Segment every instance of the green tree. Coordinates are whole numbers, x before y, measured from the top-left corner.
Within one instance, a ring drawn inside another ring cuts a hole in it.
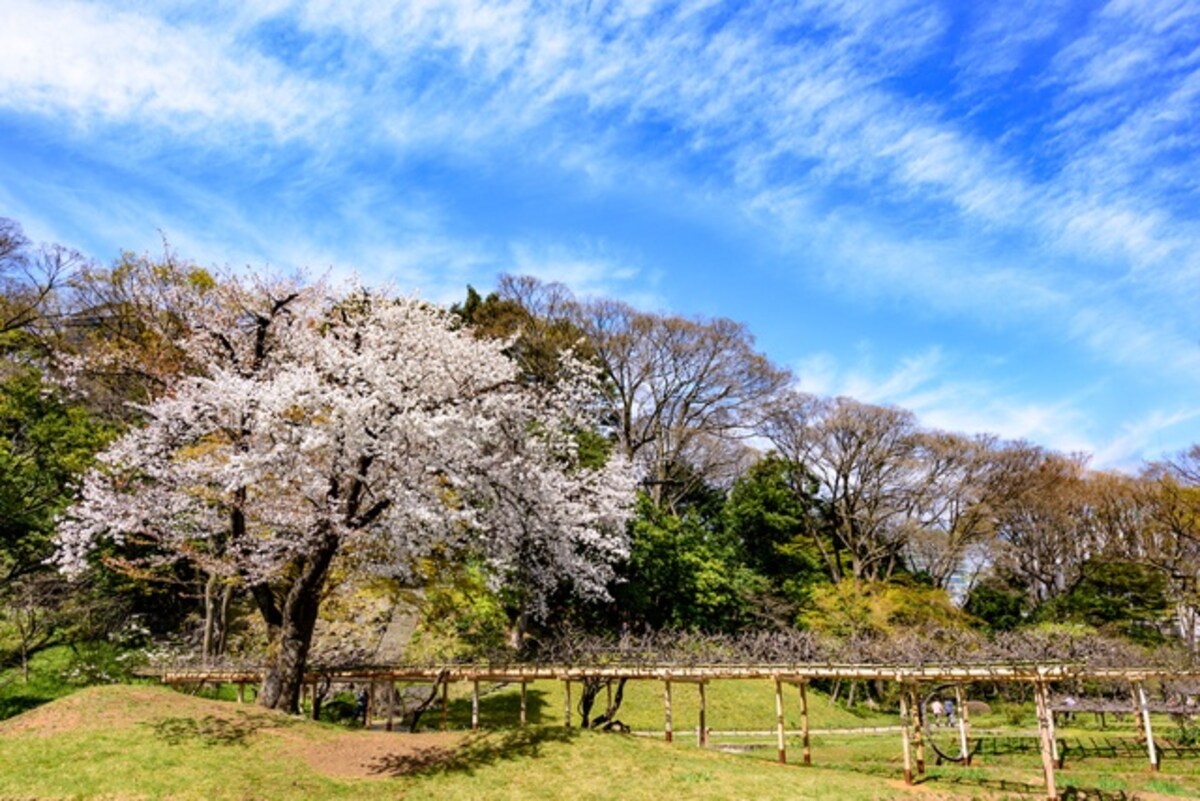
[[[754,616],[753,599],[767,587],[765,580],[741,562],[736,543],[725,533],[718,517],[705,517],[696,509],[687,509],[682,514],[672,513],[656,505],[646,493],[640,493],[636,517],[632,525],[631,555],[623,576],[624,580],[614,591],[617,603],[630,623],[647,625],[653,628],[677,628],[707,631],[732,631],[752,621]]]
[[[1081,577],[1068,593],[1045,605],[1039,612],[1041,617],[1054,620],[1065,619],[1086,623],[1099,629],[1118,633],[1142,642],[1157,642],[1163,640],[1162,627],[1170,618],[1170,606],[1167,599],[1167,582],[1163,574],[1144,564],[1124,560],[1092,559],[1083,566]]]
[[[822,535],[819,502],[815,495],[815,483],[797,465],[774,454],[769,454],[758,461],[734,484],[724,508],[724,520],[728,533],[738,544],[747,567],[765,578],[770,585],[770,595],[759,600],[762,611],[782,623],[791,623],[810,596],[813,586],[826,578],[814,538]]]

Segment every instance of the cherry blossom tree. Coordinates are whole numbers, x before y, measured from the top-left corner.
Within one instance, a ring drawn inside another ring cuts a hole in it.
[[[598,468],[578,460],[578,434],[595,426],[596,377],[580,364],[569,364],[553,387],[528,387],[499,343],[457,331],[448,313],[420,300],[361,290],[337,295],[324,287],[266,286],[227,281],[220,302],[207,303],[183,344],[201,374],[181,377],[144,411],[146,423],[114,443],[84,481],[80,499],[60,524],[56,559],[66,572],[79,572],[99,542],[148,545],[159,559],[183,559],[249,588],[268,627],[269,645],[261,703],[294,711],[323,590],[331,578],[366,573],[407,578],[418,559],[459,553],[487,561],[497,582],[516,575],[535,605],[565,583],[584,596],[603,597],[614,564],[628,552],[624,527],[634,483],[627,463],[616,455]]]

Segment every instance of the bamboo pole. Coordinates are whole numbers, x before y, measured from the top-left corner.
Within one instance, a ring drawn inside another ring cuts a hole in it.
[[[480,707],[479,682],[478,678],[472,678],[472,696],[471,719],[471,731],[477,731],[479,727]]]
[[[319,708],[317,698],[317,692],[318,682],[314,680],[311,685],[311,691],[310,695],[311,705],[311,716],[313,720],[319,720]]]
[[[245,682],[239,682],[237,686],[238,688],[237,699],[239,704],[245,703]]]
[[[913,720],[914,740],[916,760],[916,768],[918,775],[925,775],[924,710],[920,703],[920,696],[916,685],[909,685],[908,690],[910,702],[910,715]]]
[[[809,727],[809,717],[807,697],[807,682],[800,682],[799,689],[801,705],[801,721],[803,752],[803,763],[806,765],[811,765],[811,757]]]
[[[612,681],[610,678],[606,683],[607,704],[606,711],[611,710],[613,702],[613,694]]]
[[[1035,686],[1035,698],[1039,729],[1040,749],[1048,800],[1055,801],[1057,797],[1055,778],[1055,769],[1056,761],[1053,755],[1051,728],[1051,724],[1048,719],[1050,712],[1046,686],[1044,682],[1037,682]]]
[[[527,682],[523,681],[520,684],[520,727],[525,728],[527,724]]]
[[[1158,771],[1160,767],[1159,757],[1154,739],[1147,698],[1143,684],[1139,680],[1133,683],[1135,697],[1146,740],[1148,756],[1153,770]]]
[[[909,708],[905,692],[901,692],[899,701],[900,709],[901,734],[905,784],[913,785],[913,770],[910,737],[910,723]]]
[[[571,726],[572,709],[571,711],[571,682],[569,679],[565,681],[565,700],[564,705],[565,727],[569,729]]]
[[[778,676],[774,677],[775,688],[776,721],[777,737],[778,759],[781,764],[786,764],[785,722],[782,693],[782,683]]]
[[[664,683],[665,726],[665,738],[666,742],[673,742],[672,715],[671,683],[668,678]]]
[[[441,712],[440,729],[445,732],[448,727],[448,695],[449,677],[446,677],[442,684],[441,699]]]
[[[706,683],[702,681],[698,683],[699,699],[699,716],[697,738],[698,746],[704,749],[708,744],[708,737],[706,723]]]
[[[959,710],[959,720],[958,724],[959,732],[960,747],[964,765],[971,765],[971,759],[969,733],[969,716],[963,685],[955,685],[956,704]]]

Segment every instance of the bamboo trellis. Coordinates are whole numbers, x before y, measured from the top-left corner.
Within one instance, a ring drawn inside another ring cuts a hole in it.
[[[807,687],[812,680],[877,680],[895,682],[900,686],[900,727],[905,782],[913,783],[915,774],[924,773],[924,747],[918,689],[921,684],[954,684],[959,708],[959,745],[965,761],[970,752],[965,686],[973,682],[1032,685],[1038,713],[1039,742],[1047,799],[1057,799],[1055,768],[1058,756],[1049,688],[1054,683],[1083,680],[1126,683],[1132,690],[1131,711],[1136,711],[1151,765],[1157,770],[1158,760],[1144,682],[1157,680],[1200,679],[1200,672],[1158,667],[1090,667],[1084,664],[1023,662],[1019,663],[950,665],[802,664],[690,665],[657,664],[572,666],[568,665],[526,665],[356,666],[313,670],[304,676],[304,687],[311,687],[314,699],[317,682],[366,682],[371,689],[373,714],[375,689],[380,683],[393,687],[398,682],[442,682],[442,728],[446,726],[446,688],[450,682],[471,682],[471,729],[479,728],[479,682],[521,684],[521,726],[526,724],[525,686],[532,681],[563,681],[566,689],[565,724],[571,726],[571,683],[592,679],[663,681],[665,740],[673,740],[672,684],[697,683],[700,695],[699,745],[708,744],[705,685],[718,680],[767,679],[775,685],[775,730],[779,762],[787,763],[783,685],[796,685],[800,691],[803,764],[811,764]],[[258,670],[192,670],[184,669],[148,673],[171,685],[232,683],[238,685],[238,698],[243,699],[245,685],[257,685],[263,677]]]

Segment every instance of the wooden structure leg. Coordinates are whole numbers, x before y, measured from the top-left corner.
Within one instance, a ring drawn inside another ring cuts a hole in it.
[[[527,682],[522,681],[520,687],[520,727],[525,728],[527,724]]]
[[[1047,688],[1045,682],[1037,682],[1035,686],[1035,698],[1039,729],[1040,750],[1042,759],[1044,777],[1046,785],[1047,798],[1054,801],[1058,798],[1056,789],[1055,774],[1056,761],[1053,754],[1053,741],[1051,728],[1049,702]]]
[[[569,729],[571,727],[572,709],[571,710],[572,705],[571,680],[565,680],[564,722],[565,727]]]
[[[376,685],[374,681],[368,683],[368,693],[367,706],[364,724],[364,728],[371,729],[375,713],[376,701]]]
[[[318,701],[318,682],[314,681],[311,685],[310,700],[311,698],[311,716],[314,721],[319,720],[320,707]]]
[[[809,727],[809,717],[807,697],[807,682],[803,682],[799,684],[799,690],[801,706],[801,725],[803,752],[803,764],[807,765],[811,765],[811,757]]]
[[[916,770],[918,775],[925,775],[924,716],[924,711],[920,703],[920,693],[915,685],[910,685],[907,690],[910,704],[910,716],[912,720],[916,761]]]
[[[394,724],[394,717],[396,696],[397,694],[395,682],[388,682],[387,686],[387,708],[386,731],[393,732]]]
[[[1153,770],[1158,771],[1160,767],[1159,755],[1155,743],[1146,693],[1142,682],[1138,681],[1133,683],[1134,693],[1140,720],[1144,732],[1149,760]]]
[[[480,704],[479,681],[477,677],[472,680],[472,697],[471,720],[471,731],[477,731],[479,727],[480,709]]]
[[[778,761],[782,764],[786,764],[785,722],[782,692],[782,681],[777,677],[775,677],[776,730],[777,734]]]
[[[671,683],[670,680],[665,680],[664,685],[665,728],[665,738],[666,742],[673,742],[672,713]]]
[[[441,712],[440,729],[445,732],[448,727],[448,692],[449,680],[447,677],[443,682],[441,696]]]
[[[699,701],[699,711],[697,737],[697,743],[699,747],[703,748],[708,745],[708,738],[706,716],[706,683],[702,681],[698,683]]]
[[[907,785],[913,785],[913,770],[910,737],[910,710],[906,692],[901,692],[899,700],[903,762],[904,766],[904,780]]]
[[[959,713],[959,720],[958,724],[959,732],[960,747],[964,765],[971,765],[971,759],[969,729],[969,715],[963,686],[960,684],[955,686],[956,703]]]
[[[237,686],[238,687],[237,694],[237,699],[239,704],[245,703],[245,685],[243,682],[239,682]]]

